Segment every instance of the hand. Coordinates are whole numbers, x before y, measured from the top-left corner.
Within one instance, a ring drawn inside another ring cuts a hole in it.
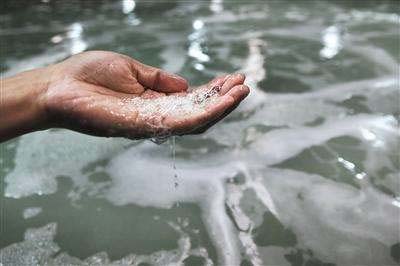
[[[245,98],[249,92],[249,88],[243,84],[244,76],[239,74],[217,78],[207,84],[195,89],[188,90],[187,82],[183,78],[140,63],[126,56],[110,52],[94,51],[77,55],[53,67],[52,74],[45,96],[46,109],[54,126],[63,127],[93,135],[106,136],[122,136],[135,139],[157,136],[190,134],[202,132],[214,123],[222,118]],[[210,98],[204,97],[203,102],[199,102],[206,92]],[[213,87],[214,91],[216,95],[209,95]]]
[[[2,139],[15,135],[11,132],[17,131],[21,134],[39,129],[45,129],[51,127],[61,127],[93,135],[102,136],[126,137],[134,139],[200,133],[221,119],[236,107],[249,93],[249,88],[243,84],[244,76],[240,74],[218,77],[207,84],[196,88],[188,89],[188,84],[183,78],[140,63],[129,57],[117,53],[100,51],[91,51],[76,55],[60,63],[41,69],[23,73],[6,80],[5,103],[10,102],[5,109],[9,115],[6,119],[11,125],[0,129]],[[15,97],[15,87],[20,88],[21,95],[25,95],[22,100]],[[30,81],[36,89],[26,88]],[[19,108],[11,103],[19,103]],[[6,98],[15,98],[9,102]],[[21,116],[25,119],[14,119]]]

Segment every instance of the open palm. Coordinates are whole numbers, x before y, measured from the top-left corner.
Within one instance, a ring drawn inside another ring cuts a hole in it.
[[[218,77],[206,84],[197,88],[188,89],[187,82],[182,78],[153,67],[142,64],[129,57],[117,53],[98,51],[92,51],[76,55],[54,66],[51,77],[45,97],[46,108],[54,126],[63,127],[98,136],[118,136],[136,139],[158,136],[190,134],[202,132],[221,119],[237,106],[249,93],[249,88],[243,84],[244,76],[240,74]]]

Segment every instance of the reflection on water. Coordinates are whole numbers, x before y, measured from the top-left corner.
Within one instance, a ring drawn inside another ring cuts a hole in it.
[[[159,146],[147,141],[96,138],[64,130],[51,130],[30,134],[2,144],[1,173],[4,179],[1,249],[0,257],[4,265],[68,264],[165,265],[394,265],[400,261],[399,217],[400,213],[399,108],[398,41],[399,16],[394,3],[386,0],[379,4],[344,2],[274,1],[270,2],[212,1],[143,2],[123,0],[119,2],[73,2],[51,1],[3,10],[4,22],[0,34],[7,44],[1,56],[1,68],[5,77],[26,69],[51,63],[87,49],[114,50],[185,76],[194,84],[200,84],[219,74],[236,71],[245,73],[252,92],[242,105],[221,123],[202,135],[177,138],[172,156],[168,143]]]
[[[123,0],[122,3],[122,12],[125,14],[131,13],[134,9],[136,5],[135,1],[131,0]]]
[[[337,55],[340,50],[342,47],[341,40],[340,31],[337,26],[331,26],[329,27],[323,31],[322,36],[322,41],[324,45],[323,49],[320,52],[321,57],[325,58],[330,59],[336,55]]]
[[[82,40],[82,35],[83,29],[81,24],[79,23],[74,23],[70,26],[70,30],[69,30],[67,35],[71,41],[70,48],[70,54],[73,55],[79,53],[83,51],[87,48],[87,44]]]
[[[220,13],[223,9],[223,1],[221,0],[211,0],[210,6],[209,7],[212,12],[216,13]]]
[[[188,56],[192,57],[198,61],[198,62],[194,64],[195,69],[199,70],[200,71],[204,70],[204,65],[201,63],[210,61],[210,57],[203,51],[202,44],[204,47],[204,40],[205,42],[204,34],[205,36],[204,22],[199,19],[195,19],[197,20],[193,21],[192,26],[194,31],[190,34],[188,38],[190,43],[188,50]]]

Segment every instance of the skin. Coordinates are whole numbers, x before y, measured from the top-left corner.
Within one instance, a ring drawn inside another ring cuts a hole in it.
[[[217,77],[208,83],[197,88],[189,88],[186,80],[178,76],[150,66],[145,65],[127,56],[111,52],[101,51],[90,51],[73,56],[66,60],[54,65],[21,73],[15,76],[1,80],[0,131],[0,140],[4,141],[29,132],[56,127],[69,129],[92,135],[110,137],[125,137],[133,139],[139,139],[157,136],[193,134],[201,133],[224,117],[236,107],[249,93],[249,88],[243,84],[245,79],[244,75],[239,74]],[[192,93],[206,92],[215,86],[221,86],[217,100],[208,106],[200,113],[176,116],[155,114],[150,116],[143,115],[128,102],[133,98],[150,99],[175,96],[188,97]]]

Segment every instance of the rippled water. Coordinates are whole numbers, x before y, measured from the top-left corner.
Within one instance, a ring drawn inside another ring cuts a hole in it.
[[[147,141],[135,142],[123,139],[96,138],[64,130],[50,130],[26,135],[1,145],[2,206],[1,219],[0,257],[3,265],[68,264],[207,265],[397,265],[400,259],[399,98],[399,9],[396,1],[268,1],[178,1],[174,2],[146,1],[50,1],[39,3],[8,0],[2,10],[2,26],[0,32],[2,42],[1,63],[2,75],[8,76],[23,70],[51,63],[87,49],[100,49],[117,51],[184,76],[193,84],[200,84],[219,74],[237,71],[247,73],[247,82],[253,89],[247,100],[232,114],[203,135],[179,137],[160,146]]]

